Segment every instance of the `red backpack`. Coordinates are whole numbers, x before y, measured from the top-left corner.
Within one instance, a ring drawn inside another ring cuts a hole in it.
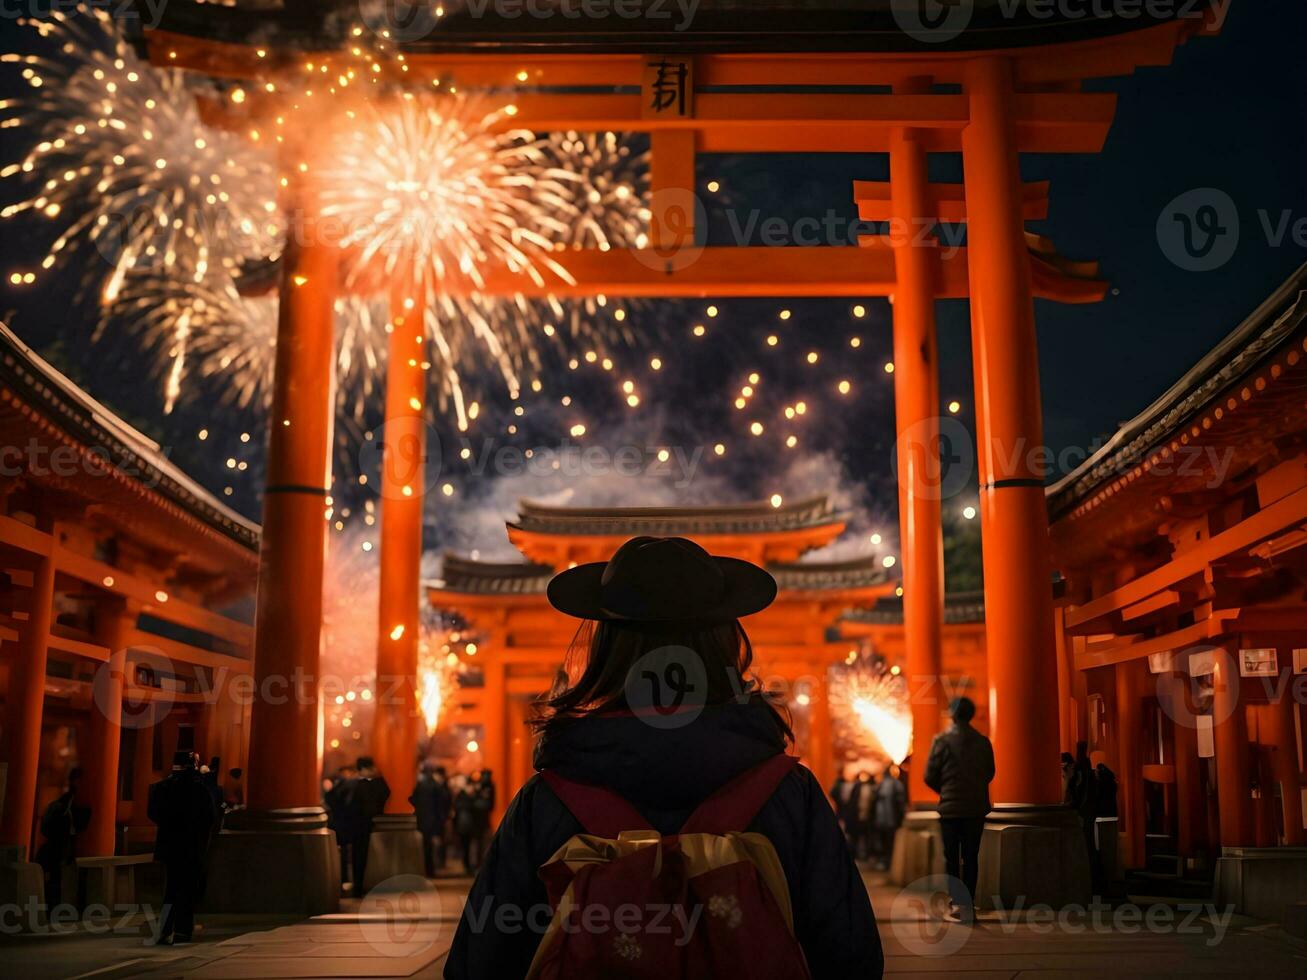
[[[764,835],[744,831],[797,761],[792,756],[778,755],[733,779],[698,806],[675,836],[662,837],[624,798],[606,788],[575,782],[545,770],[543,778],[585,830],[567,841],[539,870],[555,913],[528,972],[528,980],[576,980],[582,978],[645,978],[652,980],[749,977],[753,980],[806,980],[810,977],[801,948],[794,935],[788,887],[775,848]]]

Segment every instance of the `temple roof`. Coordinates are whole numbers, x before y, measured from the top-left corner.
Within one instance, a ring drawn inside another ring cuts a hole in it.
[[[947,594],[944,601],[944,623],[949,624],[984,623],[984,600],[983,591],[951,593]],[[869,624],[903,624],[903,602],[901,597],[889,596],[879,600],[873,608],[850,611],[840,618],[842,622]]]
[[[447,553],[443,558],[442,578],[429,584],[433,587],[454,593],[497,595],[523,595],[544,594],[548,582],[556,572],[551,566],[524,562],[482,562]]]
[[[652,52],[937,52],[1016,48],[1109,37],[1184,18],[1197,19],[1210,0],[1197,0],[1192,4],[1014,4],[1009,0],[971,0],[965,3],[940,3],[935,14],[903,0],[643,0],[634,5],[618,0],[536,0],[532,5],[446,0],[437,19],[426,7],[387,4],[386,0],[365,0],[357,6],[363,21],[375,30],[387,29],[405,51],[495,53]],[[225,4],[175,0],[161,7],[158,30],[224,42],[312,50],[341,43],[359,16],[351,4],[345,17],[337,0],[232,0]]]
[[[123,421],[34,352],[5,325],[0,322],[0,388],[5,396],[0,406],[0,432],[9,429],[11,411],[27,405],[44,421],[83,447],[122,480],[135,485],[137,492],[154,494],[251,552],[257,551],[260,528],[219,501],[172,462],[159,445]],[[24,419],[15,419],[12,424],[27,431],[32,424]]]
[[[429,584],[434,588],[453,593],[487,595],[544,595],[548,581],[556,574],[550,565],[522,562],[482,562],[446,553],[441,580]],[[890,581],[890,576],[874,555],[849,561],[830,563],[808,562],[769,565],[768,569],[776,579],[781,590],[798,591],[834,591],[882,585]]]
[[[1141,464],[1178,438],[1187,443],[1198,434],[1190,431],[1202,417],[1201,431],[1207,432],[1213,423],[1205,417],[1212,410],[1217,420],[1231,416],[1218,404],[1235,389],[1248,389],[1237,401],[1247,401],[1265,388],[1264,381],[1247,385],[1307,329],[1307,265],[1303,266],[1234,330],[1138,416],[1123,425],[1098,452],[1047,490],[1048,510],[1053,521],[1063,517],[1110,485],[1131,477]],[[1255,449],[1250,440],[1231,441],[1231,448]]]
[[[776,533],[840,524],[826,496],[815,496],[776,507],[766,502],[688,507],[632,508],[578,508],[549,506],[525,500],[519,502],[519,520],[509,523],[508,529],[538,534],[622,536],[683,536]]]

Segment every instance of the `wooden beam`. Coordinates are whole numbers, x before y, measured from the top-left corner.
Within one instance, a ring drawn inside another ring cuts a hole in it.
[[[1076,669],[1081,671],[1103,667],[1146,657],[1154,653],[1183,649],[1228,631],[1227,623],[1239,616],[1239,609],[1217,610],[1212,617],[1176,631],[1156,637],[1126,643],[1097,645],[1075,655]]]
[[[0,543],[37,556],[49,555],[52,545],[52,540],[49,534],[6,515],[0,515]]]
[[[962,184],[942,183],[927,184],[928,202],[925,215],[915,216],[924,220],[935,219],[945,223],[962,223],[966,221],[965,193]],[[869,181],[855,180],[853,184],[854,198],[858,205],[859,218],[865,221],[883,222],[892,220],[890,181]],[[1050,181],[1022,183],[1023,219],[1028,221],[1043,220],[1047,217]]]
[[[688,246],[680,250],[583,250],[555,253],[554,260],[565,270],[566,278],[550,268],[540,267],[541,282],[503,268],[483,269],[483,286],[455,274],[441,281],[441,290],[450,295],[473,294],[563,298],[603,294],[613,297],[673,298],[742,297],[849,297],[891,296],[896,288],[894,255],[884,236],[864,236],[859,247]],[[1037,297],[1065,303],[1085,303],[1101,301],[1107,287],[1102,281],[1070,278],[1042,259],[1032,255],[1032,279]],[[943,300],[968,297],[967,249],[949,247],[941,249],[937,297]],[[368,296],[383,289],[394,273],[381,263],[354,275],[344,286],[343,291]]]
[[[1112,612],[1135,604],[1194,575],[1201,573],[1212,563],[1233,553],[1247,548],[1288,527],[1293,527],[1307,520],[1307,487],[1285,497],[1225,531],[1184,552],[1169,562],[1127,584],[1081,606],[1066,610],[1068,628],[1088,623]]]

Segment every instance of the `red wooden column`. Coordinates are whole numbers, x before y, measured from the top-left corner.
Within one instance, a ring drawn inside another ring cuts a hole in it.
[[[809,739],[806,753],[807,761],[823,790],[828,790],[835,782],[835,763],[833,746],[832,719],[829,693],[830,689],[827,672],[823,668],[808,687],[809,705]]]
[[[937,796],[924,784],[926,758],[941,721],[940,687],[944,590],[939,445],[939,400],[935,311],[935,236],[922,234],[923,224],[932,222],[927,185],[926,154],[914,129],[895,129],[890,138],[891,240],[895,257],[897,283],[893,298],[893,351],[900,538],[903,563],[903,603],[906,667],[914,696],[910,705],[913,725],[909,796],[914,805],[933,802]]]
[[[962,137],[967,205],[973,358],[977,412],[978,461],[983,542],[991,733],[998,767],[992,797],[999,803],[1042,805],[1060,803],[1058,691],[1053,632],[1051,569],[1042,459],[1042,417],[1030,268],[1025,244],[1017,150],[1013,131],[1014,97],[1010,62],[984,57],[969,64],[966,90],[971,118]]]
[[[1143,752],[1143,691],[1147,676],[1147,661],[1139,659],[1116,664],[1114,668],[1116,721],[1117,775],[1120,797],[1119,811],[1122,832],[1126,835],[1125,867],[1142,867],[1145,863]]]
[[[100,600],[95,611],[95,638],[109,649],[109,660],[98,669],[95,679],[89,743],[83,764],[88,790],[88,801],[91,808],[90,822],[78,845],[83,856],[111,856],[115,853],[123,690],[130,631],[134,627],[138,610],[122,598]]]
[[[320,806],[319,659],[330,440],[332,421],[333,311],[337,274],[337,255],[325,245],[292,242],[288,244],[281,288],[275,374],[263,518],[255,632],[254,697],[251,714],[247,802],[251,812]]]
[[[419,640],[420,577],[425,468],[426,351],[421,298],[416,288],[398,288],[392,296],[385,421],[383,430],[380,534],[379,628],[377,662],[377,699],[372,740],[373,755],[391,790],[385,811],[394,815],[413,812],[408,800],[415,786],[417,747],[421,728],[416,689]]]
[[[1239,697],[1240,682],[1236,649],[1217,650],[1212,702],[1221,846],[1253,846],[1255,835],[1251,794],[1250,767],[1251,750],[1245,709]]]
[[[499,655],[507,648],[506,635],[502,644],[496,643],[491,646],[492,659],[488,657],[484,665],[484,684],[482,698],[483,730],[480,747],[484,768],[490,768],[494,779],[500,782],[492,815],[493,825],[497,827],[505,812],[509,798],[502,784],[508,767],[509,750],[508,741],[508,698],[505,665]]]
[[[1274,774],[1281,791],[1286,846],[1301,846],[1307,843],[1307,833],[1303,825],[1303,809],[1297,747],[1298,739],[1296,724],[1297,701],[1293,695],[1295,677],[1291,667],[1286,667],[1280,678],[1281,684],[1279,699],[1269,707],[1272,714],[1271,734]],[[1281,663],[1287,658],[1292,663],[1292,652],[1281,649]]]
[[[10,668],[5,731],[6,757],[8,765],[6,798],[0,830],[0,843],[23,847],[29,861],[37,783],[49,637],[51,624],[57,547],[51,536],[51,554],[40,556],[34,569],[26,620],[18,628],[19,635]]]
[[[1172,669],[1157,676],[1158,697],[1164,711],[1172,720],[1177,816],[1177,848],[1181,855],[1193,855],[1207,844],[1205,804],[1202,794],[1199,751],[1197,741],[1197,711],[1191,696],[1191,679],[1187,669]]]

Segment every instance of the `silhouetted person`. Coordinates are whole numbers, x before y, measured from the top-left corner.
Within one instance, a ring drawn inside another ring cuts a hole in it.
[[[903,821],[906,810],[906,788],[899,778],[900,772],[898,765],[890,765],[886,770],[877,786],[873,823],[876,839],[876,850],[877,866],[882,870],[887,869],[892,855],[895,835]]]
[[[1076,746],[1076,754],[1070,779],[1067,788],[1066,801],[1079,815],[1093,882],[1096,891],[1101,881],[1101,872],[1099,855],[1095,834],[1096,819],[1099,814],[1098,786],[1096,774],[1088,756],[1086,741],[1079,741]]]
[[[1118,787],[1114,772],[1105,763],[1099,763],[1095,768],[1098,791],[1098,797],[1097,816],[1102,817],[1118,817],[1117,799]]]
[[[876,785],[870,772],[865,769],[858,773],[857,778],[852,787],[849,818],[852,823],[852,845],[856,860],[866,860],[870,857],[873,844],[873,825],[876,794]]]
[[[227,810],[244,807],[243,776],[242,768],[236,767],[229,769],[228,778],[224,786],[224,804]]]
[[[990,740],[971,726],[976,706],[969,698],[961,697],[950,702],[951,726],[934,738],[926,767],[925,784],[940,795],[938,808],[950,894],[954,907],[951,917],[963,921],[974,919],[974,903],[978,872],[978,859],[985,817],[991,809],[988,787],[995,774],[993,750]]]
[[[352,796],[356,778],[356,770],[351,766],[342,766],[323,794],[323,802],[328,814],[328,826],[335,834],[340,857],[342,887],[353,879],[353,867],[354,845],[359,836],[359,824],[352,803]],[[354,885],[355,894],[361,892],[361,881]]]
[[[45,880],[45,897],[47,906],[52,908],[62,902],[62,880],[65,867],[74,861],[76,853],[76,838],[89,824],[91,810],[79,800],[81,770],[74,767],[69,773],[66,790],[47,806],[40,819],[40,831],[44,839],[36,854],[36,861],[43,869]]]
[[[169,776],[149,788],[148,817],[157,827],[154,857],[165,866],[164,916],[157,942],[164,944],[189,942],[193,933],[195,905],[200,891],[208,845],[218,817],[211,792],[202,779],[196,765],[196,758],[192,752],[176,752]]]
[[[481,862],[484,837],[488,824],[481,787],[482,773],[476,772],[471,775],[459,790],[453,801],[454,815],[454,830],[459,839],[464,869],[467,874],[475,873]]]
[[[423,839],[425,869],[427,877],[433,877],[444,865],[444,828],[449,815],[451,799],[443,767],[434,767],[424,764],[409,801],[414,809],[419,831]]]
[[[1071,753],[1065,752],[1061,752],[1061,774],[1064,803],[1068,798],[1068,792],[1070,783],[1075,767],[1075,758]]]
[[[372,757],[359,757],[357,764],[358,775],[352,787],[347,804],[347,808],[354,833],[352,848],[352,859],[355,896],[363,893],[370,837],[374,818],[382,814],[390,793],[386,779],[376,770]]]

